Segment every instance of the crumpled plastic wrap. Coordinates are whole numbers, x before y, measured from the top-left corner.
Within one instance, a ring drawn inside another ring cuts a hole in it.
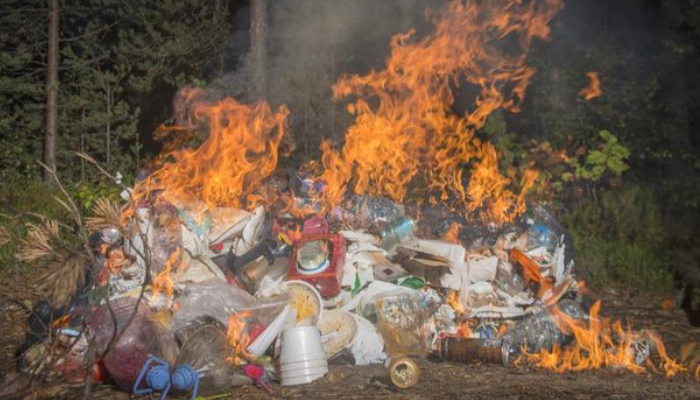
[[[255,298],[240,287],[218,280],[209,280],[207,281],[188,285],[178,300],[177,309],[172,319],[173,330],[177,331],[183,329],[186,324],[202,315],[211,316],[227,326],[231,315],[245,309],[250,309],[256,305]]]
[[[383,351],[384,347],[384,342],[381,336],[373,324],[364,318],[354,314],[357,324],[357,331],[355,336],[349,347],[350,351],[355,359],[355,365],[359,365],[382,364],[387,358],[387,354]]]

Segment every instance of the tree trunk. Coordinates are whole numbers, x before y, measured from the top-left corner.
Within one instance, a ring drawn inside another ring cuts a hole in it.
[[[266,77],[267,63],[267,0],[251,0],[251,26],[250,30],[251,38],[251,52],[252,82],[252,96],[253,100],[261,100],[266,98],[267,90],[267,81]]]
[[[56,153],[58,137],[57,130],[58,98],[58,91],[59,79],[58,75],[59,55],[59,0],[49,0],[48,48],[48,54],[47,81],[46,90],[47,94],[46,107],[46,131],[44,155],[44,163],[48,168],[56,169]],[[52,183],[50,175],[45,173],[44,178],[47,183]]]
[[[111,166],[111,118],[113,95],[113,89],[108,81],[106,85],[107,107],[106,136],[106,162],[108,167]]]

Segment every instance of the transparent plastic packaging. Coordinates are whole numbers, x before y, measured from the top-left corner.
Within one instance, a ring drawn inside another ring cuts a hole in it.
[[[180,331],[191,321],[201,316],[206,315],[214,318],[227,326],[229,317],[241,310],[253,307],[256,303],[255,298],[243,289],[239,287],[217,279],[188,285],[176,304],[176,311],[172,318],[173,331]]]
[[[172,376],[173,390],[180,392],[190,392],[193,398],[200,396],[209,396],[224,393],[231,387],[251,383],[251,380],[242,374],[237,374],[232,358],[233,354],[232,348],[228,346],[226,333],[220,326],[205,324],[186,339],[181,347]]]
[[[502,354],[504,364],[508,364],[518,358],[522,353],[524,347],[528,353],[536,353],[543,349],[551,351],[555,344],[565,345],[571,338],[571,334],[563,332],[557,327],[556,315],[551,311],[554,309],[540,308],[537,312],[517,324],[502,337]],[[558,303],[557,307],[562,313],[575,320],[584,320],[585,314],[580,304],[574,300],[565,299]]]
[[[97,309],[92,315],[89,326],[90,334],[94,336],[96,349],[110,375],[122,390],[131,391],[142,387],[135,384],[140,377],[151,369],[145,366],[155,357],[170,365],[175,359],[177,348],[172,333],[159,322],[155,318],[147,306],[130,297],[123,297],[110,301],[111,312],[106,304]],[[131,322],[127,324],[138,304],[138,308]],[[123,331],[122,335],[116,340],[118,333]]]
[[[574,246],[573,239],[564,226],[541,204],[531,206],[533,222],[530,226],[528,244],[528,248],[545,247],[551,254],[561,244],[565,245],[565,262],[567,265],[574,256]]]
[[[377,316],[377,328],[385,341],[387,353],[392,357],[409,356],[419,356],[427,354],[428,348],[428,336],[427,313],[425,308],[421,304],[420,294],[416,293],[405,293],[401,294],[391,294],[382,296],[377,299],[375,304]]]

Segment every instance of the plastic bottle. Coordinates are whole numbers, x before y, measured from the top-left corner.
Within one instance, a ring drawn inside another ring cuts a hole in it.
[[[530,353],[536,353],[543,349],[551,351],[555,344],[565,344],[572,337],[559,329],[556,322],[556,315],[553,314],[551,309],[542,308],[529,317],[523,320],[515,326],[503,336],[501,344],[503,363],[508,364],[518,358],[522,353],[523,346]],[[558,303],[557,307],[562,313],[575,320],[582,320],[586,317],[580,304],[576,301],[565,299]]]
[[[227,338],[225,333],[220,327],[213,325],[204,325],[185,340],[178,356],[171,380],[174,390],[191,393],[193,399],[199,396],[207,396],[225,393],[229,388],[251,382],[248,378],[242,375],[236,375],[234,365],[231,359],[233,355],[231,349],[227,344]]]
[[[170,387],[169,361],[173,361],[176,350],[176,346],[171,332],[156,320],[148,307],[131,297],[123,297],[110,302],[111,312],[106,304],[97,309],[93,314],[90,323],[90,332],[95,338],[96,349],[110,375],[121,389],[136,394],[148,394],[154,392],[161,392],[164,399]],[[138,308],[131,322],[127,323],[138,304]]]

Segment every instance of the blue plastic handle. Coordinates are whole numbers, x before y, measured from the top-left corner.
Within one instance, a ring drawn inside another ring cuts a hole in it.
[[[176,367],[171,377],[172,386],[176,389],[183,391],[192,388],[192,395],[191,400],[197,398],[199,385],[199,374],[193,367],[188,364],[184,364]]]
[[[154,356],[150,356],[142,367],[131,391],[136,395],[141,395],[150,394],[156,391],[162,391],[161,400],[165,399],[171,387],[169,368],[168,363]],[[146,387],[142,389],[139,388],[144,380],[145,377]],[[156,364],[150,370],[149,369],[152,364]]]

